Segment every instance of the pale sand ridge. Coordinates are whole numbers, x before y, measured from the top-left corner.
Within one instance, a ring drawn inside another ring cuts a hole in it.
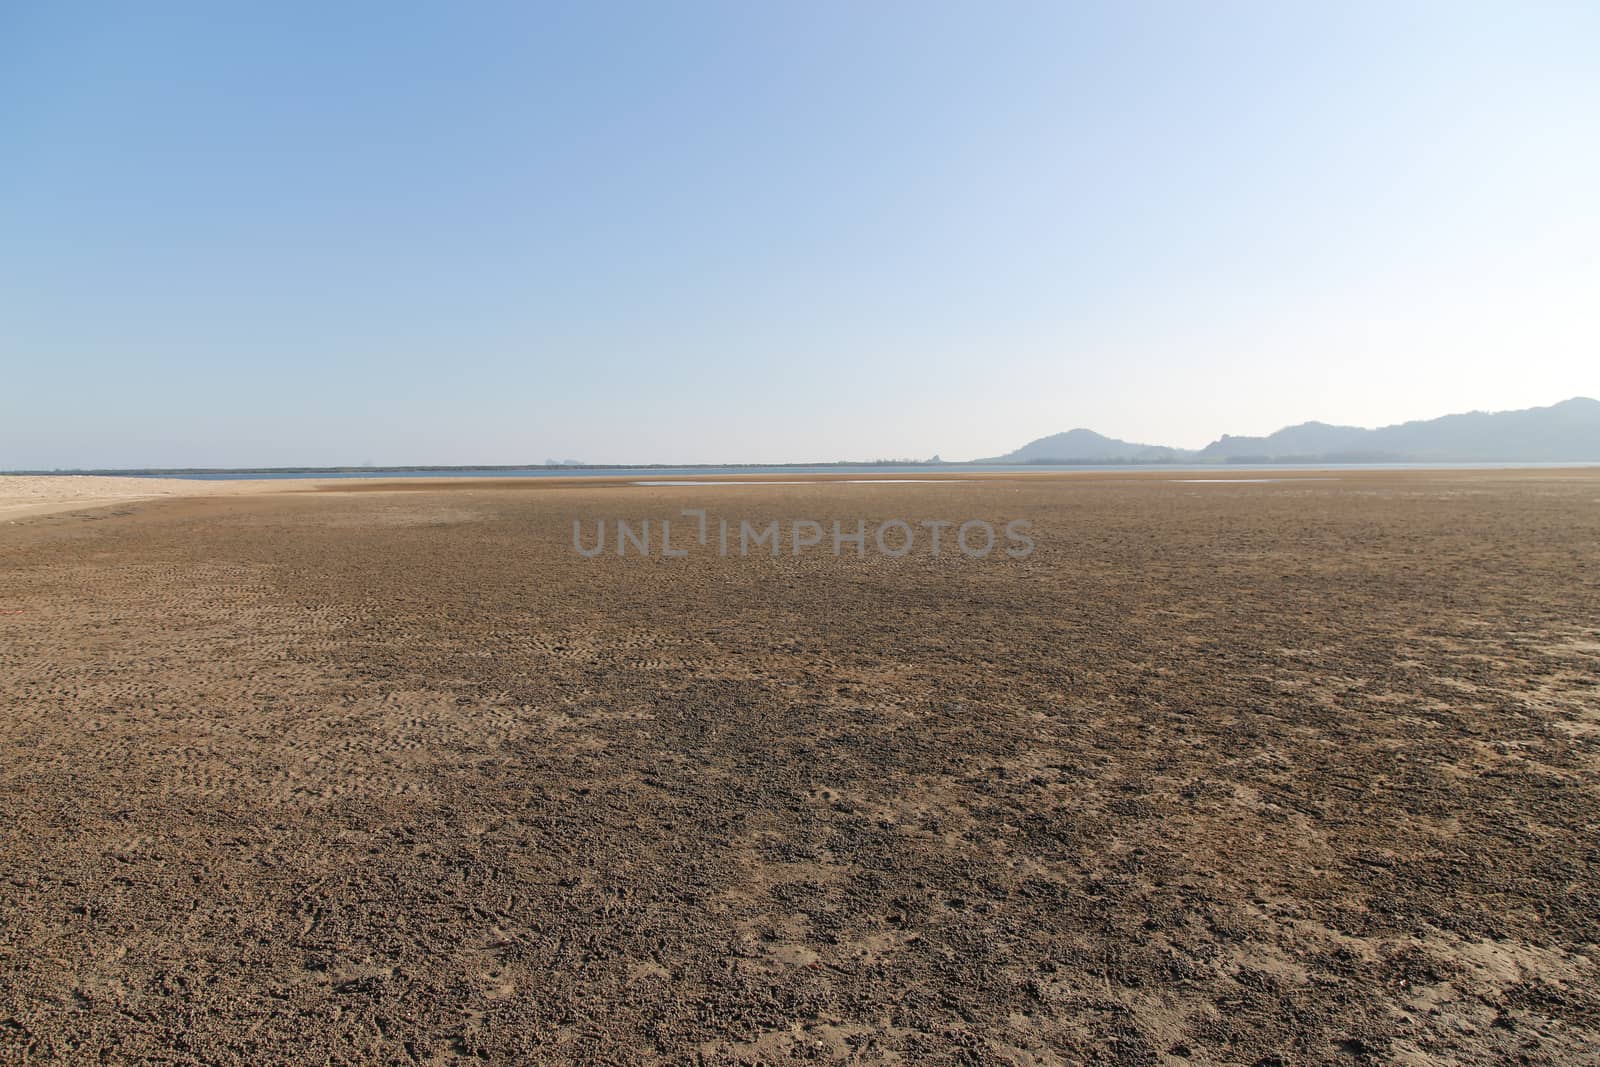
[[[205,481],[189,479],[124,477],[91,475],[0,475],[0,521],[170,497],[232,495],[304,487],[302,481],[262,480]]]

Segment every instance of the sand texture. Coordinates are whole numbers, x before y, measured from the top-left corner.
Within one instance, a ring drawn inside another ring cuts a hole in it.
[[[229,480],[207,481],[166,478],[145,478],[87,475],[0,475],[0,523],[34,516],[91,511],[160,498],[271,493],[312,486],[315,482],[297,480]]]
[[[1364,473],[1229,485],[1151,474],[983,479],[948,484],[661,487],[479,483],[208,494],[0,525],[0,1062],[331,1063],[1417,1064],[1589,1064],[1600,1043],[1600,471]],[[683,508],[764,519],[1029,518],[1038,547],[1027,560],[833,555],[584,559],[571,549],[571,522],[678,516]]]

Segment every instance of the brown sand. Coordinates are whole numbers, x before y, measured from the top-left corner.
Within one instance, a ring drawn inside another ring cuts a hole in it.
[[[219,493],[0,525],[0,1062],[743,1062],[1239,1064],[1589,1062],[1600,1043],[1600,538],[1600,471],[1352,474],[1257,484],[1182,484],[1171,475],[994,478],[945,485],[649,487],[464,482],[379,492]],[[686,506],[738,518],[1031,518],[1039,549],[1028,559],[770,557],[584,560],[571,550],[571,520],[673,518]]]

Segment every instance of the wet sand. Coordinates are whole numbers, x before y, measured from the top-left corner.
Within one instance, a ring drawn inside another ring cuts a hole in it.
[[[658,486],[539,479],[328,483],[129,502],[0,521],[0,1062],[770,1062],[1211,1064],[1588,1062],[1600,1039],[1600,470],[1359,473],[1227,485],[1161,472],[976,477],[950,484]],[[572,549],[572,524],[667,518],[681,537],[686,507],[749,520],[1028,519],[1037,548],[1028,558],[806,553],[584,558]]]

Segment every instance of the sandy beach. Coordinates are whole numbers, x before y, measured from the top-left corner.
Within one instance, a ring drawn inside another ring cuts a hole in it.
[[[251,494],[307,487],[311,483],[294,480],[288,483],[263,480],[231,480],[203,481],[190,479],[127,477],[88,475],[0,475],[0,523],[28,517],[88,511],[162,498]]]
[[[679,486],[442,482],[287,491],[283,483],[0,483],[7,507],[69,507],[0,528],[0,1060],[227,1062],[1116,1063],[1578,1064],[1599,1045],[1600,585],[1600,471],[1332,473],[1277,481],[1190,482],[1169,473],[976,479],[948,484]],[[1037,551],[1026,557],[806,551],[718,555],[718,518],[797,524],[857,519],[1030,521]],[[572,525],[669,520],[683,557],[576,553]],[[709,512],[707,543],[690,536],[693,509]]]

